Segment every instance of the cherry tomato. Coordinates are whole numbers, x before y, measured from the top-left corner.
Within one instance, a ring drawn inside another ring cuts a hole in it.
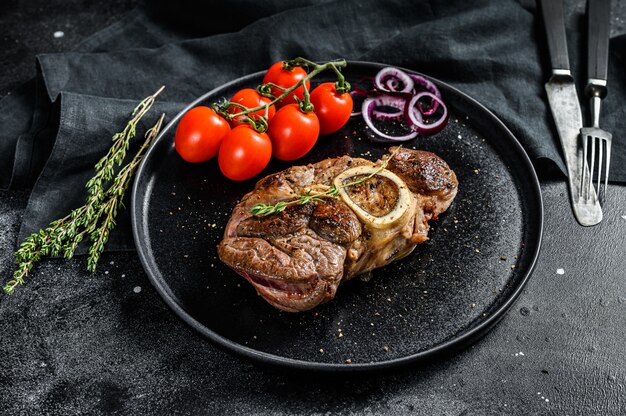
[[[283,88],[289,88],[307,76],[307,72],[301,67],[294,67],[289,70],[283,69],[283,62],[280,61],[273,64],[266,73],[263,79],[263,84],[270,82]],[[293,96],[293,94],[297,95],[299,99],[304,99],[304,90],[302,85],[293,91],[294,92],[277,103],[278,108],[279,107],[296,102]],[[272,95],[276,97],[280,96],[283,92],[276,88],[271,88]],[[305,82],[308,90],[310,87],[310,79]]]
[[[311,102],[314,106],[314,111],[319,118],[321,134],[327,134],[335,132],[344,126],[349,119],[353,109],[353,101],[351,95],[347,92],[340,94],[336,91],[335,84],[331,82],[319,84],[311,93],[310,98]]]
[[[185,161],[195,163],[207,161],[217,155],[223,139],[230,131],[230,127],[227,121],[207,106],[199,106],[191,109],[183,115],[178,124],[175,134],[175,147],[177,152]]]
[[[318,118],[314,112],[303,113],[297,104],[289,104],[279,109],[269,125],[268,133],[272,142],[273,153],[276,158],[285,161],[289,161],[297,159],[303,156],[310,151],[315,144],[319,135],[320,127]]]
[[[242,125],[234,128],[224,139],[219,151],[218,162],[220,169],[224,175],[230,179],[238,181],[249,179],[262,171],[268,164],[271,158],[272,152],[272,143],[266,133],[259,133],[247,126]]]
[[[249,88],[248,88],[237,91],[230,101],[234,103],[241,104],[249,109],[264,105],[272,101],[271,99],[260,95],[256,90]],[[245,116],[240,116],[229,122],[233,128],[239,125],[249,125],[249,123],[240,120],[244,119]],[[265,115],[265,110],[259,110],[249,115],[254,119]],[[268,110],[268,122],[273,117],[276,111],[275,106],[271,105]],[[228,112],[233,114],[242,111],[241,109],[235,106],[230,106]]]

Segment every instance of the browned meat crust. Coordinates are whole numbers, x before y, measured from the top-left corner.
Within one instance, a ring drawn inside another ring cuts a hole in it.
[[[226,228],[223,241],[218,245],[218,254],[221,260],[249,281],[268,302],[279,309],[292,312],[308,310],[333,298],[340,283],[362,273],[381,267],[407,255],[419,244],[427,240],[428,222],[447,209],[456,195],[458,184],[455,174],[443,160],[433,153],[401,148],[388,163],[387,169],[403,180],[410,192],[410,207],[406,214],[392,225],[375,227],[363,220],[340,198],[327,198],[322,202],[311,202],[305,205],[292,205],[279,214],[262,217],[251,216],[250,209],[257,203],[273,204],[280,201],[290,201],[309,191],[328,189],[337,175],[355,166],[372,166],[372,161],[344,156],[325,160],[305,166],[295,166],[261,179],[250,193],[246,194],[235,208]],[[392,180],[381,176],[375,176],[362,184],[345,189],[352,200],[365,211],[377,216],[385,215],[393,209],[398,199],[398,189]],[[397,148],[390,148],[391,155]]]

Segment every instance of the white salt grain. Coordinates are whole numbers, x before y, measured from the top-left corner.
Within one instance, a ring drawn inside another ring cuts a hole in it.
[[[563,268],[560,268],[556,270],[556,273],[560,275],[563,275],[565,272]]]
[[[56,33],[55,31],[53,35],[54,37],[55,38],[62,38],[64,36],[64,32],[62,31],[56,31]]]
[[[133,292],[136,293],[140,293],[142,289],[140,286],[136,286],[135,288],[134,286]]]

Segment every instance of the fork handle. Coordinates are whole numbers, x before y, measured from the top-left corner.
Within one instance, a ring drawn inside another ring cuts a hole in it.
[[[610,0],[588,0],[587,4],[588,26],[588,83],[585,92],[589,98],[596,97],[605,98],[607,91],[607,80],[610,18]]]
[[[541,0],[541,6],[544,25],[546,32],[553,74],[566,75],[571,75],[570,70],[564,21],[563,8],[562,0]]]
[[[592,120],[592,127],[599,128],[599,123],[601,108],[601,104],[602,98],[597,95],[592,95],[590,99],[590,109]]]

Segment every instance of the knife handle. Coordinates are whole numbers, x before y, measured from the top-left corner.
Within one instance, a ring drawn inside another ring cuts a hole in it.
[[[603,98],[606,94],[606,87],[608,63],[609,36],[610,14],[610,0],[588,0],[587,4],[588,24],[588,83],[585,91],[589,97],[596,96]]]
[[[552,67],[554,73],[560,72],[562,74],[571,75],[568,54],[565,27],[562,0],[541,0],[541,6],[544,25],[546,32]]]

